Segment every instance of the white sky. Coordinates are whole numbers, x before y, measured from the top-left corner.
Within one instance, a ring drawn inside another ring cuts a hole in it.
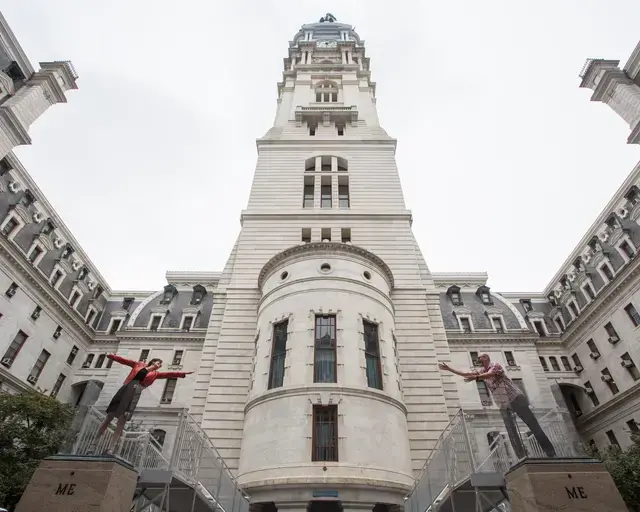
[[[640,147],[625,144],[630,129],[606,105],[589,102],[591,91],[578,88],[578,74],[587,56],[626,60],[639,39],[640,4],[637,0],[433,1],[384,2],[375,0],[328,2],[300,0],[168,1],[4,0],[2,11],[32,62],[71,59],[79,73],[79,90],[68,94],[69,104],[53,107],[31,129],[34,145],[15,151],[113,289],[157,289],[164,285],[164,270],[222,270],[239,230],[239,215],[247,201],[256,159],[255,140],[268,130],[275,115],[276,89],[288,43],[300,27],[332,11],[339,21],[352,24],[366,42],[383,128],[399,140],[397,158],[407,205],[414,212],[414,231],[432,271],[487,271],[495,291],[541,291],[639,159]]]

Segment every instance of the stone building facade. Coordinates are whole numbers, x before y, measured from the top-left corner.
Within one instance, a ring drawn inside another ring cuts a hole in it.
[[[451,416],[461,408],[488,418],[477,441],[488,443],[504,430],[496,407],[487,391],[437,370],[437,361],[450,361],[454,367],[473,368],[480,352],[502,363],[541,413],[559,407],[569,411],[585,442],[627,445],[640,417],[640,337],[640,259],[640,165],[634,169],[544,291],[530,294],[499,293],[489,288],[486,273],[431,273],[411,231],[412,215],[405,205],[395,158],[396,142],[379,124],[376,108],[376,88],[364,42],[352,27],[327,16],[317,23],[304,25],[288,44],[273,127],[257,141],[258,159],[248,204],[241,216],[241,231],[221,272],[168,272],[162,291],[115,291],[110,288],[10,149],[29,140],[16,137],[50,104],[63,101],[66,90],[75,88],[75,74],[69,63],[45,63],[34,74],[4,20],[0,19],[0,48],[11,62],[0,76],[8,94],[0,102],[1,118],[21,121],[1,124],[0,166],[0,387],[9,393],[37,389],[69,402],[104,408],[128,371],[104,356],[111,352],[133,359],[162,358],[166,368],[197,371],[191,378],[159,382],[143,393],[135,420],[148,429],[170,450],[179,412],[185,408],[198,420],[254,503],[274,503],[276,507],[305,509],[316,487],[336,489],[344,509],[403,504],[404,496]],[[637,80],[608,61],[590,61],[583,74],[583,85],[597,89],[607,80],[620,84],[608,98],[612,107],[635,131],[640,112],[636,99]]]

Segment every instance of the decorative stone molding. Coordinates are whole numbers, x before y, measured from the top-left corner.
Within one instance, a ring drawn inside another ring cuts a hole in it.
[[[21,190],[21,185],[19,182],[15,181],[11,181],[8,186],[9,191],[15,194]]]
[[[306,255],[316,257],[324,256],[331,257],[338,257],[341,255],[354,255],[364,259],[377,266],[383,276],[387,278],[391,289],[394,287],[394,278],[391,270],[383,260],[371,252],[357,246],[335,242],[312,242],[307,244],[293,246],[277,254],[266,263],[261,270],[258,279],[258,287],[261,288],[268,277],[281,265],[289,259],[295,258]]]

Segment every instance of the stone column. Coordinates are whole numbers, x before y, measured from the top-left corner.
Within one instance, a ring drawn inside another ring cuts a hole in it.
[[[524,512],[546,512],[552,510],[561,510],[565,512],[629,512],[609,473],[601,462],[591,459],[526,459],[518,464],[505,475],[507,489],[513,511]]]
[[[137,483],[137,473],[132,466],[121,460],[112,457],[69,456],[59,455],[45,459],[34,473],[16,508],[16,512],[67,512],[71,511],[112,512],[129,512]]]

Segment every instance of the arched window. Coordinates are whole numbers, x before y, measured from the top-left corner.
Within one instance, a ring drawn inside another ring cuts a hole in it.
[[[314,172],[315,170],[316,161],[316,157],[311,157],[305,160],[305,172]]]
[[[339,157],[337,159],[337,171],[340,172],[347,172],[348,170],[348,163],[346,159]]]
[[[337,102],[338,100],[338,89],[337,85],[333,82],[323,82],[319,84],[315,87],[316,95],[316,102],[324,102],[322,103]]]
[[[165,431],[161,429],[155,429],[153,430],[152,430],[151,434],[160,446],[164,445],[166,435],[166,431]]]

